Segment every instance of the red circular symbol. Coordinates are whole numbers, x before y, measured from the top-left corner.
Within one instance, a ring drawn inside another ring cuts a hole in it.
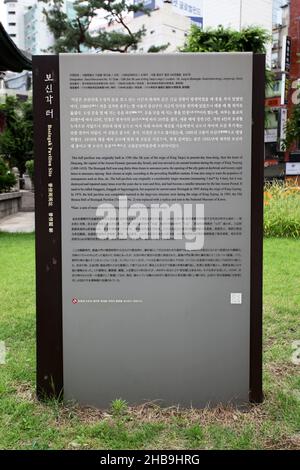
[[[78,299],[77,298],[73,298],[72,301],[73,304],[77,304],[78,303]]]

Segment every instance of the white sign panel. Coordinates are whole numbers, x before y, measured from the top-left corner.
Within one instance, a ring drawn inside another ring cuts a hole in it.
[[[265,143],[272,143],[277,141],[277,128],[273,128],[275,129],[265,129],[265,140],[264,138]]]
[[[205,53],[197,54],[63,54],[56,56],[40,56],[34,60],[34,107],[35,111],[37,234],[38,396],[64,392],[64,399],[106,408],[119,397],[133,404],[154,400],[164,405],[201,406],[224,403],[244,404],[250,400],[261,401],[261,267],[263,168],[264,56],[250,53]]]
[[[286,165],[286,174],[287,176],[300,175],[300,162],[287,162]]]

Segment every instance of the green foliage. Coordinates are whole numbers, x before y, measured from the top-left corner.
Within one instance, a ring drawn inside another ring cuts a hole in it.
[[[157,46],[153,45],[149,47],[149,48],[147,52],[150,53],[157,53],[161,52],[165,50],[169,47],[170,43],[168,43],[163,45]]]
[[[277,183],[266,186],[264,194],[264,235],[267,237],[285,237],[300,238],[300,188],[297,186],[293,186]]]
[[[273,87],[275,79],[275,74],[272,70],[268,69],[266,69],[265,72],[265,83],[266,89],[271,88]]]
[[[111,409],[113,416],[118,417],[125,414],[128,410],[128,403],[124,400],[120,398],[119,399],[115,399],[111,404]]]
[[[7,165],[4,162],[2,158],[0,158],[0,193],[3,192],[8,192],[16,183],[16,179],[14,175],[9,169]]]
[[[138,32],[130,34],[126,32],[114,31],[109,32],[105,31],[100,31],[97,36],[90,36],[88,33],[86,36],[85,45],[90,48],[94,48],[100,51],[109,50],[107,51],[119,52],[121,53],[126,52],[130,49],[135,50],[139,42],[140,42],[146,31],[143,26]]]
[[[289,150],[293,144],[297,142],[298,140],[300,143],[300,103],[295,105],[294,106],[291,115],[288,120],[286,126],[286,137],[283,143],[283,148],[287,150]]]
[[[265,29],[257,26],[251,26],[244,28],[240,31],[233,30],[229,28],[224,28],[223,26],[219,26],[215,29],[209,28],[203,30],[192,24],[190,33],[187,38],[186,45],[180,50],[183,52],[241,52],[266,53],[266,44],[271,41],[271,37]],[[265,86],[266,90],[271,87],[274,80],[274,73],[267,69],[265,75]],[[266,110],[265,115],[265,122],[267,125],[268,117],[268,113]]]
[[[34,160],[28,160],[25,164],[26,169],[30,178],[33,183],[34,179]]]
[[[85,49],[90,49],[98,52],[106,50],[123,53],[131,50],[135,50],[145,33],[144,27],[133,33],[126,23],[126,16],[131,13],[140,12],[150,15],[150,10],[144,7],[143,3],[134,4],[129,0],[75,0],[74,5],[74,10],[75,14],[74,18],[69,18],[62,10],[63,4],[63,0],[38,0],[48,4],[48,8],[44,10],[48,27],[54,36],[55,42],[54,46],[49,48],[48,50],[55,53],[66,52],[81,52]],[[92,34],[89,31],[92,20],[97,16],[97,11],[101,9],[105,12],[105,19],[108,25],[116,25],[118,30],[109,32],[105,31],[99,26],[98,30]]]
[[[292,112],[288,119],[286,127],[286,137],[283,143],[283,150],[289,150],[293,144],[299,142],[300,146],[300,87],[298,87],[297,104],[294,105]],[[300,53],[296,53],[299,58],[298,62],[300,62]]]
[[[189,447],[194,448],[200,447],[204,440],[204,433],[202,427],[198,424],[197,424],[190,427],[187,427],[184,431],[184,435],[187,441],[188,441]]]
[[[229,28],[224,28],[222,25],[215,29],[209,28],[203,30],[194,25],[192,25],[190,33],[187,38],[186,43],[182,50],[184,52],[244,52],[265,53],[266,49],[266,45],[271,39],[269,33],[263,28],[256,26],[251,26],[244,28],[240,31],[233,30]]]
[[[0,154],[5,157],[5,160],[8,161],[11,167],[16,166],[22,175],[25,170],[25,162],[33,156],[33,118],[32,103],[31,101],[23,102],[11,96],[7,96],[5,102],[0,105],[0,113],[4,115],[6,124],[4,130],[0,135]]]

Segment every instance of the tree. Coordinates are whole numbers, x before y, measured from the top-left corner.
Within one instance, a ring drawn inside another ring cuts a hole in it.
[[[44,10],[48,27],[54,37],[55,44],[47,50],[54,53],[67,52],[75,52],[79,53],[86,49],[93,49],[97,51],[103,51],[105,50],[124,53],[130,50],[136,50],[139,43],[145,34],[145,28],[143,27],[136,32],[132,32],[125,21],[128,14],[140,12],[150,15],[150,10],[144,6],[142,1],[135,4],[129,0],[75,0],[74,5],[74,10],[75,14],[74,18],[68,18],[67,14],[63,11],[63,0],[39,0],[48,4],[48,8]],[[118,26],[118,31],[113,31],[109,32],[100,28],[94,34],[90,32],[90,27],[92,20],[98,15],[98,10],[102,10],[106,21],[109,26],[114,24]]]
[[[294,105],[291,113],[287,121],[286,128],[285,127],[286,135],[285,139],[283,142],[283,150],[290,150],[293,145],[298,142],[300,147],[300,86],[298,86],[292,95],[291,100]],[[300,59],[300,53],[297,53],[297,55]]]
[[[158,46],[153,45],[149,47],[148,51],[146,52],[151,53],[158,53],[164,51],[169,47],[170,43],[166,43],[166,44]]]
[[[10,170],[1,157],[0,158],[0,193],[3,192],[8,192],[16,183],[16,179],[14,175]]]
[[[209,28],[203,30],[196,26],[192,25],[190,33],[187,38],[186,44],[182,49],[183,52],[243,52],[266,53],[266,45],[271,39],[269,33],[261,27],[253,26],[244,28],[240,31],[233,30],[229,28],[224,28],[223,26],[219,26],[215,29]]]
[[[186,45],[182,48],[182,52],[241,52],[266,53],[266,45],[271,39],[271,37],[265,29],[256,26],[252,26],[241,29],[241,31],[233,30],[219,25],[216,29],[208,28],[203,30],[192,24],[190,33],[187,38]],[[274,75],[272,71],[266,69],[265,74],[265,88],[266,90],[273,85]],[[268,111],[265,107],[265,124],[268,120]]]
[[[288,150],[292,147],[292,145],[298,142],[300,142],[300,100],[299,103],[294,105],[293,109],[289,118],[287,122],[285,132],[286,130],[286,137],[283,143],[283,149]],[[300,95],[300,91],[299,89],[299,93]]]
[[[31,158],[33,154],[33,114],[31,101],[23,102],[11,96],[7,96],[4,104],[0,104],[0,113],[4,115],[5,121],[5,129],[0,135],[0,153],[10,165],[18,167],[21,175],[25,172],[25,162]]]

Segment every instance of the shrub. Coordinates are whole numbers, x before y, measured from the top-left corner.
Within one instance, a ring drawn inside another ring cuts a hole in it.
[[[10,170],[3,160],[4,159],[0,158],[0,193],[3,192],[7,192],[16,184],[16,180],[15,176]]]
[[[263,53],[265,52],[267,43],[270,42],[271,38],[268,32],[264,29],[258,26],[249,26],[239,31],[219,26],[214,29],[210,28],[202,29],[192,24],[190,32],[187,38],[186,43],[182,49],[183,52],[246,52]]]
[[[25,166],[29,176],[32,182],[33,182],[34,178],[34,160],[28,160],[27,162],[26,160]]]
[[[266,185],[264,193],[264,235],[267,237],[289,237],[296,238],[300,237],[300,187],[284,184],[274,183]]]
[[[0,103],[0,114],[4,120],[5,124],[4,130],[0,134],[0,153],[5,159],[9,163],[10,167],[17,166],[21,175],[25,172],[25,161],[33,157],[33,117],[32,102],[28,101],[24,102],[12,96],[7,96],[4,103]]]

